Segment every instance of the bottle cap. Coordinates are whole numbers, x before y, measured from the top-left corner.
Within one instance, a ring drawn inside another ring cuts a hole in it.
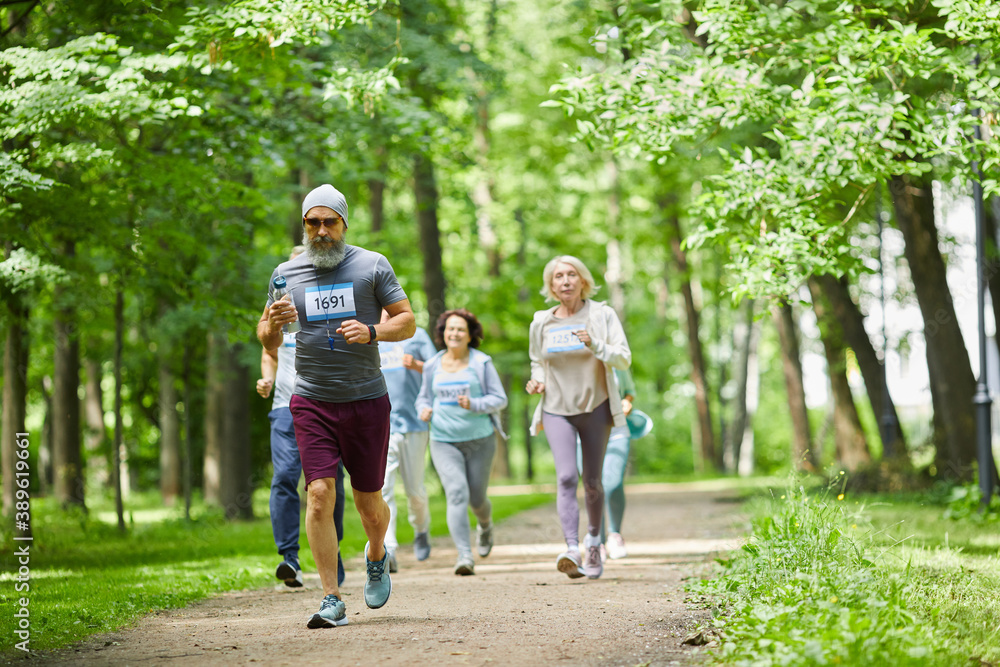
[[[281,289],[286,287],[286,281],[283,276],[279,275],[274,278],[273,282],[273,286],[277,289]]]

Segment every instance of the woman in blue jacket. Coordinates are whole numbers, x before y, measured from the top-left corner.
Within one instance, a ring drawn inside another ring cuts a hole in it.
[[[446,348],[424,364],[421,390],[415,404],[422,421],[430,422],[430,448],[432,460],[444,488],[447,501],[447,523],[458,553],[455,575],[474,575],[474,562],[471,548],[468,512],[470,507],[477,519],[477,552],[483,558],[490,553],[493,543],[491,504],[487,496],[487,488],[496,447],[494,430],[506,438],[500,426],[499,413],[507,404],[506,394],[490,357],[477,349],[483,337],[483,328],[475,315],[464,309],[448,310],[439,317],[435,330],[435,340]]]

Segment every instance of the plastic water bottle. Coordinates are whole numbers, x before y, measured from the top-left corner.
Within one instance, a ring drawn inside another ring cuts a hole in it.
[[[274,302],[283,299],[294,305],[291,294],[287,287],[285,278],[280,275],[274,278],[273,283],[274,290],[273,295]],[[284,333],[295,333],[301,331],[301,326],[297,320],[284,325],[282,329]]]

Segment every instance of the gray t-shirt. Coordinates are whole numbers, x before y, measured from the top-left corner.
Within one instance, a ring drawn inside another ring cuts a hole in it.
[[[342,335],[335,333],[343,320],[355,319],[364,324],[378,324],[382,308],[407,298],[386,258],[380,254],[347,244],[345,258],[336,268],[327,271],[317,270],[304,254],[279,265],[272,274],[269,286],[273,284],[274,276],[283,275],[294,300],[302,329],[296,336],[295,368],[297,375],[294,394],[313,399],[341,403],[377,398],[386,394],[386,386],[380,368],[379,349],[377,345],[347,344]],[[267,307],[273,302],[273,289],[268,290]]]

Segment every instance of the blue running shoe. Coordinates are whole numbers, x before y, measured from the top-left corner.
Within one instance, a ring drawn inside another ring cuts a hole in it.
[[[291,587],[303,587],[303,575],[296,557],[289,554],[280,565],[276,568],[275,576],[279,579],[283,580],[286,586]]]
[[[391,592],[391,582],[388,565],[389,551],[385,548],[383,558],[378,561],[372,561],[367,557],[370,544],[366,543],[364,552],[366,561],[367,579],[364,588],[364,597],[367,606],[372,609],[381,608],[387,601]]]
[[[348,621],[345,604],[335,594],[329,594],[324,597],[319,612],[312,615],[307,623],[307,627],[311,629],[334,627],[347,625]]]

